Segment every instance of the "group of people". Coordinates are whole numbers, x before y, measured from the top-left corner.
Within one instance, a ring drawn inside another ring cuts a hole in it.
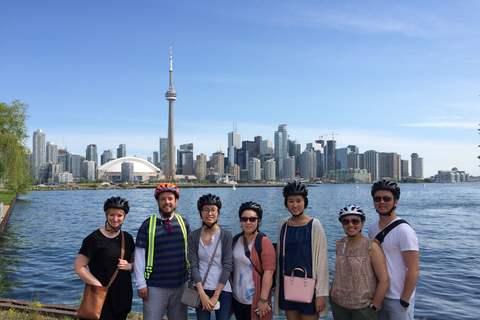
[[[296,181],[288,183],[283,188],[284,204],[290,216],[279,221],[276,245],[260,231],[263,210],[260,204],[251,201],[240,204],[238,215],[242,231],[235,236],[227,229],[217,223],[222,207],[222,200],[214,194],[205,194],[198,199],[197,206],[202,224],[197,230],[191,231],[189,222],[175,211],[180,194],[178,188],[170,183],[163,183],[156,188],[154,195],[158,205],[158,212],[145,220],[139,228],[135,243],[131,235],[120,229],[129,210],[128,201],[117,196],[106,200],[104,206],[106,224],[85,238],[74,264],[74,270],[84,282],[104,287],[118,267],[119,272],[108,292],[100,319],[124,320],[131,309],[133,291],[130,277],[133,272],[138,295],[143,300],[143,320],[161,320],[166,312],[168,319],[188,319],[186,305],[180,302],[188,281],[193,282],[202,304],[195,310],[197,319],[209,319],[212,312],[218,320],[229,319],[233,313],[236,319],[271,319],[283,310],[289,320],[317,319],[329,314],[328,297],[334,319],[413,319],[416,283],[419,273],[419,256],[418,239],[412,227],[394,213],[400,197],[400,189],[394,181],[382,180],[373,184],[371,192],[375,208],[380,219],[370,224],[367,237],[361,234],[366,218],[362,209],[355,205],[348,205],[341,209],[338,216],[346,236],[336,242],[335,274],[330,289],[326,236],[320,221],[307,215],[308,189],[306,185]],[[301,302],[290,298],[291,286],[283,280],[290,275],[314,280],[314,291]],[[123,246],[125,256],[119,258]],[[272,306],[272,290],[275,298]]]

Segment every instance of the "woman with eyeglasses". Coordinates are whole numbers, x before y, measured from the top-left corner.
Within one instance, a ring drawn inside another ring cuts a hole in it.
[[[197,202],[197,206],[202,220],[202,226],[198,229],[190,233],[188,237],[188,259],[190,263],[191,272],[191,276],[200,297],[202,304],[201,308],[196,309],[196,315],[198,320],[210,320],[211,312],[215,311],[215,318],[218,320],[229,320],[231,305],[231,295],[232,289],[229,280],[230,273],[233,269],[232,246],[232,236],[231,232],[221,227],[216,223],[222,206],[222,202],[218,196],[211,194],[207,194],[200,197]]]
[[[390,282],[384,255],[378,240],[365,237],[361,232],[365,222],[365,215],[362,209],[355,205],[348,205],[340,210],[338,218],[342,225],[346,236],[336,241],[336,255],[335,272],[330,293],[330,303],[334,319],[346,320],[351,319],[377,319],[379,309],[389,286]]]
[[[326,299],[329,287],[329,275],[326,237],[321,222],[317,219],[313,218],[306,214],[306,209],[308,205],[308,189],[306,185],[300,182],[295,181],[285,184],[283,190],[284,204],[291,216],[283,219],[278,223],[277,242],[277,265],[275,295],[275,314],[279,314],[284,309],[288,320],[317,320],[319,316],[324,317],[329,313]],[[304,277],[304,273],[295,271],[298,266],[305,269],[308,278],[315,280],[315,287],[310,302],[304,303],[287,300],[285,294],[284,279],[294,271],[295,276]]]
[[[234,237],[233,244],[233,260],[234,264],[233,279],[233,301],[232,299],[233,309],[236,319],[248,320],[261,318],[262,319],[269,320],[273,318],[271,302],[271,292],[273,281],[273,276],[276,264],[275,257],[275,249],[270,239],[260,232],[259,227],[263,214],[263,210],[259,204],[250,201],[241,204],[238,211],[242,232]]]

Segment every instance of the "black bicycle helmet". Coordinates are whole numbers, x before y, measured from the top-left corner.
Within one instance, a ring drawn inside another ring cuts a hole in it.
[[[109,208],[116,208],[124,210],[124,211],[126,215],[129,211],[130,206],[129,205],[128,200],[127,202],[124,198],[118,197],[112,197],[108,199],[107,199],[104,204],[104,209],[105,213]]]
[[[379,180],[372,185],[371,190],[371,194],[373,198],[374,196],[376,191],[381,190],[386,190],[392,192],[393,195],[395,199],[399,199],[400,197],[400,187],[395,182],[387,180]]]
[[[342,220],[344,216],[351,215],[356,215],[360,217],[362,221],[365,221],[366,219],[365,214],[361,208],[355,205],[350,205],[346,206],[340,210],[338,218],[340,222]]]
[[[198,199],[197,203],[197,207],[200,213],[202,210],[204,205],[216,205],[219,211],[221,209],[222,205],[222,203],[219,197],[215,195],[211,194],[205,194]]]
[[[308,200],[307,196],[308,194],[308,190],[307,186],[303,183],[295,181],[286,184],[283,189],[283,195],[285,198],[285,207],[287,207],[287,202],[288,196],[293,195],[302,195],[304,199],[305,203],[305,209],[308,205]]]
[[[261,206],[257,203],[250,201],[248,202],[242,203],[240,207],[239,208],[239,213],[238,211],[239,217],[240,218],[241,218],[244,211],[247,210],[252,210],[255,212],[256,212],[258,219],[260,219],[261,221],[263,214],[263,210]]]

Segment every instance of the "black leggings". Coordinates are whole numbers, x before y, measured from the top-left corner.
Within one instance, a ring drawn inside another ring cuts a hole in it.
[[[253,306],[249,305],[243,304],[239,302],[234,298],[232,298],[232,304],[234,313],[237,320],[251,320],[251,307]]]

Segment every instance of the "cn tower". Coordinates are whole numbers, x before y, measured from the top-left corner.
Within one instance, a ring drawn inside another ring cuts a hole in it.
[[[174,133],[173,110],[173,103],[177,98],[177,94],[173,88],[172,77],[173,73],[172,64],[172,47],[170,44],[170,66],[169,75],[170,77],[169,88],[165,95],[166,98],[169,102],[169,109],[168,132],[167,157],[166,162],[166,171],[165,175],[167,179],[175,179],[175,163],[174,140]]]

